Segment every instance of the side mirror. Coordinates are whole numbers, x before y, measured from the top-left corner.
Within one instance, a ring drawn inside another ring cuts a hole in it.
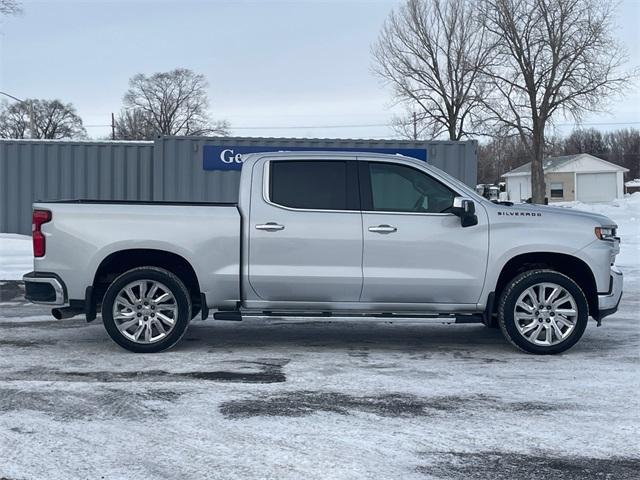
[[[475,213],[475,206],[474,201],[470,199],[465,197],[455,197],[453,203],[451,210],[453,214],[460,217],[462,227],[467,227],[476,225],[479,222]]]

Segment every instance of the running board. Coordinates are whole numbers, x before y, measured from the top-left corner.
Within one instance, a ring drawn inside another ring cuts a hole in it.
[[[407,321],[416,320],[427,323],[482,323],[483,319],[482,314],[453,315],[403,314],[382,313],[378,314],[360,313],[305,312],[284,312],[270,311],[256,312],[258,311],[243,312],[235,310],[236,311],[218,311],[213,314],[214,319],[226,321],[240,321],[244,318],[309,318],[318,319],[347,320],[373,320],[396,321]]]

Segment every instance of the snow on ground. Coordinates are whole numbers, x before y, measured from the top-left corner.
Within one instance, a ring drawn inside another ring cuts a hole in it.
[[[562,206],[604,215],[613,220],[618,226],[618,235],[622,238],[621,247],[621,251],[616,260],[616,264],[621,267],[624,272],[626,266],[636,269],[640,268],[640,191],[623,198],[606,203],[596,203],[590,204],[579,202],[570,202],[554,203],[553,205]]]
[[[640,257],[633,252],[638,246],[639,195],[608,205],[570,205],[606,214],[620,225],[625,291],[619,312],[605,319],[601,328],[591,322],[582,340],[566,354],[550,357],[528,356],[508,346],[499,331],[476,325],[433,325],[420,323],[301,321],[194,322],[181,343],[171,351],[151,356],[127,353],[110,341],[99,320],[88,325],[81,317],[62,321],[47,320],[48,308],[23,304],[19,282],[0,282],[0,478],[23,479],[116,478],[120,479],[181,478],[359,479],[363,478],[444,479],[636,479],[640,468]]]
[[[640,376],[639,282],[631,283],[620,311],[597,328],[592,321],[582,340],[568,353],[547,358],[520,353],[506,343],[499,331],[478,325],[442,325],[353,322],[194,322],[180,345],[166,353],[140,356],[126,352],[111,342],[99,321],[88,324],[81,318],[62,321],[34,321],[48,311],[37,306],[0,304],[4,320],[0,328],[0,478],[21,479],[117,478],[122,479],[175,478],[358,479],[362,478],[445,479],[635,479],[640,468]]]
[[[0,233],[0,280],[20,280],[25,273],[33,270],[33,254],[31,237],[29,236],[14,234]]]

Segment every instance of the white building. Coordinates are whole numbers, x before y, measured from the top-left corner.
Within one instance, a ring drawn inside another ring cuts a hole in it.
[[[620,198],[624,195],[623,175],[629,170],[589,154],[577,154],[557,157],[550,157],[543,160],[543,165],[546,187],[546,196],[550,202],[578,200],[584,202],[602,202]],[[531,197],[531,163],[527,163],[502,175],[506,180],[506,189],[509,200],[517,202],[526,200]]]

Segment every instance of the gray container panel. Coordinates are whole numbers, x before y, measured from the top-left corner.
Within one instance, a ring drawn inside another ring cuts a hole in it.
[[[31,234],[31,206],[34,201],[78,198],[103,199],[151,200],[153,184],[153,144],[149,142],[139,142],[135,143],[42,141],[22,140],[1,140],[0,145],[0,232]]]

